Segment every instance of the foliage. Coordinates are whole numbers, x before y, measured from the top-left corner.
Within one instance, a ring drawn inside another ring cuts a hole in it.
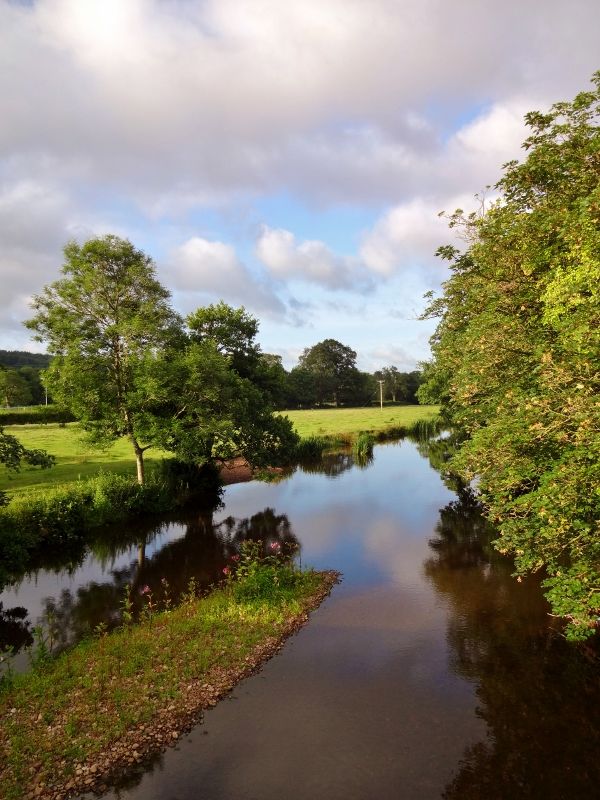
[[[300,366],[296,366],[286,375],[285,384],[285,404],[286,408],[310,408],[316,405],[318,401],[318,392],[317,381],[313,372]]]
[[[184,461],[222,461],[241,456],[256,466],[274,465],[288,460],[298,440],[287,418],[273,415],[273,398],[277,393],[277,366],[263,356],[254,340],[259,323],[242,309],[235,309],[221,303],[198,310],[188,317],[189,337],[184,350],[175,354],[169,367],[178,389],[172,402],[170,421],[160,440],[163,447]]]
[[[0,368],[0,398],[6,408],[15,405],[26,405],[32,401],[32,393],[27,379],[16,370],[11,369]]]
[[[263,554],[263,542],[247,540],[241,543],[238,554],[233,557],[230,564],[224,569],[233,596],[237,601],[267,599],[273,600],[283,596],[303,581],[303,574],[296,569],[291,558],[292,553],[284,553],[280,542],[274,540],[268,544],[267,555]]]
[[[48,354],[34,353],[26,351],[8,350],[0,349],[0,365],[10,368],[32,367],[39,370],[47,368],[50,364],[51,358]]]
[[[26,325],[35,332],[37,341],[46,341],[53,360],[44,378],[57,402],[72,411],[95,444],[103,446],[123,436],[128,436],[136,455],[139,483],[144,481],[143,453],[156,439],[166,387],[162,378],[169,362],[166,352],[180,334],[180,321],[167,304],[169,294],[157,280],[153,261],[127,241],[111,235],[93,239],[80,246],[72,241],[64,247],[65,261],[62,279],[46,287],[33,301],[35,315]]]
[[[332,402],[336,405],[345,400],[358,371],[356,367],[356,351],[334,339],[327,339],[309,348],[305,348],[299,360],[299,366],[313,376],[316,394],[317,403]]]
[[[529,152],[523,163],[509,162],[498,185],[502,198],[483,214],[466,216],[457,210],[450,224],[462,226],[468,246],[464,252],[446,246],[438,252],[451,263],[452,275],[444,286],[444,296],[431,301],[427,314],[441,319],[432,341],[435,364],[427,368],[427,383],[421,398],[444,397],[447,415],[469,436],[453,462],[466,479],[476,475],[489,517],[500,526],[499,550],[514,555],[518,574],[544,569],[548,577],[545,583],[554,612],[570,620],[567,632],[572,639],[592,633],[600,613],[600,532],[598,528],[600,472],[600,412],[597,399],[600,386],[600,127],[600,73],[595,74],[593,91],[581,93],[571,102],[558,103],[547,113],[532,112],[525,117],[531,131],[523,147]]]
[[[48,405],[33,405],[18,409],[0,409],[0,421],[4,426],[60,423],[64,423],[73,422],[75,419],[72,413],[67,410],[55,405],[50,404]]]
[[[400,372],[396,366],[389,366],[375,372],[373,377],[378,381],[383,381],[383,395],[384,399],[390,399],[394,402],[414,403],[418,402],[417,397],[417,392],[422,380],[421,372],[418,369],[410,372]]]
[[[371,433],[365,432],[360,432],[353,445],[353,452],[358,464],[362,466],[367,464],[371,461],[373,454],[373,449],[375,442],[375,438]]]

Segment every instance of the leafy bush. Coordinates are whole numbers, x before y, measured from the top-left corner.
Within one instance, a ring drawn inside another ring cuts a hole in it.
[[[331,446],[331,442],[328,438],[321,436],[310,436],[300,440],[297,444],[295,450],[295,456],[300,461],[320,458],[326,448]]]
[[[37,406],[30,406],[18,409],[0,409],[0,424],[5,426],[16,425],[36,424],[61,423],[74,422],[75,418],[70,412],[55,405],[39,405]]]
[[[233,556],[232,565],[224,568],[233,596],[237,601],[244,600],[276,599],[294,589],[302,579],[302,573],[296,570],[292,560],[282,552],[280,544],[276,542],[271,543],[268,554],[263,556],[262,542],[247,540],[241,544],[239,556]]]

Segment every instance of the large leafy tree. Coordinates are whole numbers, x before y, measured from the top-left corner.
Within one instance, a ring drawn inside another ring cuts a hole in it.
[[[579,94],[573,101],[555,104],[548,113],[532,112],[525,117],[531,133],[523,145],[528,155],[522,162],[510,162],[498,187],[502,198],[484,213],[466,217],[458,210],[450,224],[462,226],[468,245],[464,252],[447,246],[439,254],[449,260],[452,271],[441,298],[432,300],[427,313],[440,319],[432,343],[434,362],[428,366],[421,398],[441,397],[450,418],[467,436],[453,464],[465,477],[479,476],[479,488],[490,518],[500,526],[499,550],[514,555],[517,572],[545,569],[545,583],[554,612],[569,619],[569,636],[586,636],[595,629],[600,613],[600,409],[598,403],[600,380],[600,72],[594,76],[595,90]]]
[[[317,403],[331,402],[335,405],[347,398],[348,391],[354,386],[357,374],[356,361],[357,354],[354,350],[334,339],[326,339],[312,347],[305,349],[299,359],[299,367],[313,374]]]
[[[278,384],[278,371],[284,369],[276,359],[265,357],[255,340],[258,330],[258,321],[241,308],[235,309],[222,302],[198,309],[187,317],[187,337],[185,346],[173,359],[170,365],[177,388],[174,398],[168,427],[164,428],[163,445],[185,461],[221,462],[240,456],[255,465],[269,465],[289,458],[297,439],[289,419],[273,414]]]
[[[63,278],[46,287],[42,293],[33,299],[34,317],[25,324],[35,332],[37,340],[46,342],[48,351],[54,358],[46,374],[45,381],[55,400],[72,411],[94,443],[104,446],[125,435],[129,440],[136,456],[138,481],[144,482],[144,451],[162,437],[163,411],[172,383],[167,379],[171,362],[168,353],[181,343],[183,336],[181,322],[168,303],[169,293],[158,281],[152,260],[126,240],[109,235],[89,240],[82,245],[71,241],[64,249]]]

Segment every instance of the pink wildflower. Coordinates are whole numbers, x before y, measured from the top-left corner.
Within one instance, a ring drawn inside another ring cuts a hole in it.
[[[280,549],[280,545],[279,542],[272,542],[270,545],[271,550],[275,551]]]
[[[140,591],[141,594],[149,594],[151,591],[150,587],[147,585],[145,585]]]
[[[231,558],[232,561],[235,562],[239,561],[240,557],[238,554],[234,554],[236,555],[232,555]]]
[[[222,571],[225,575],[229,575],[231,570],[230,569],[228,566],[225,566]]]

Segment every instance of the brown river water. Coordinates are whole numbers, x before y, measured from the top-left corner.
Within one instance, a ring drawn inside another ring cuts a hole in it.
[[[536,578],[517,583],[511,576],[511,563],[497,555],[489,545],[490,534],[468,492],[453,494],[427,460],[427,446],[404,441],[376,446],[372,463],[360,468],[347,453],[331,457],[274,485],[254,482],[226,487],[224,506],[213,513],[194,513],[125,531],[106,532],[86,553],[28,576],[1,594],[0,637],[16,646],[27,644],[36,623],[53,630],[52,646],[65,646],[101,623],[116,624],[126,583],[136,592],[147,583],[158,594],[165,578],[174,596],[194,577],[208,586],[242,538],[299,543],[302,565],[340,570],[344,580],[303,627],[259,673],[241,682],[230,696],[205,714],[201,724],[107,797],[131,800],[279,800],[462,799],[565,798],[600,798],[600,663],[596,646],[576,647],[566,642],[550,616]],[[24,649],[17,658],[27,664]]]

